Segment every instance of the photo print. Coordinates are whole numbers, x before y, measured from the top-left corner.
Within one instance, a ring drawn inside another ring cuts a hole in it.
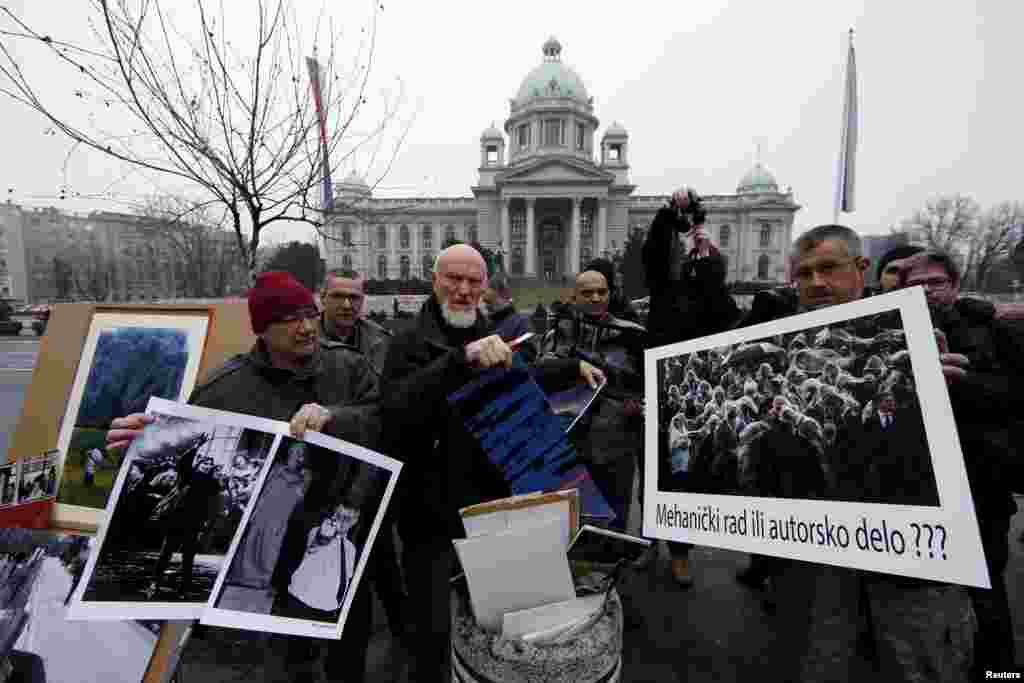
[[[397,480],[400,463],[369,450],[310,431],[302,441],[283,436],[225,564],[227,570],[219,577],[202,624],[334,639],[340,638],[350,605]]]
[[[53,497],[56,492],[58,476],[58,459],[56,451],[51,451],[40,457],[32,458],[22,461],[20,468],[20,481],[18,487],[18,503],[22,504]]]
[[[105,434],[114,418],[144,411],[150,398],[157,397],[174,401],[187,399],[196,382],[209,322],[209,312],[203,308],[192,312],[152,313],[101,311],[93,315],[58,436],[57,449],[62,455],[55,522],[95,529],[106,505],[121,464],[121,457],[105,453]]]
[[[647,452],[658,454],[645,464],[644,532],[647,536],[978,586],[988,583],[970,491],[938,357],[938,344],[923,295],[916,288],[647,351]]]
[[[155,418],[131,444],[117,479],[99,535],[99,547],[72,606],[72,618],[93,619],[198,619],[210,595],[262,471],[273,450],[282,423],[152,399],[148,413]]]
[[[97,624],[66,619],[67,605],[80,580],[95,540],[87,536],[14,528],[0,529],[0,631],[4,636],[0,641],[0,660],[5,660],[12,666],[10,681],[45,681],[49,683],[136,683],[142,679],[156,646],[158,635],[139,622],[130,620]]]
[[[19,462],[11,462],[4,465],[0,466],[0,507],[4,507],[14,505],[18,502],[19,466]]]

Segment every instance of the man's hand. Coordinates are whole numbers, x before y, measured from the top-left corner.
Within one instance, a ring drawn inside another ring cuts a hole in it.
[[[969,358],[961,354],[949,353],[942,353],[940,356],[940,362],[942,366],[942,372],[948,383],[964,378],[967,374],[967,368],[970,364]]]
[[[290,429],[293,436],[298,439],[302,439],[307,430],[320,432],[332,420],[332,415],[328,409],[318,404],[310,403],[302,406],[290,421]]]
[[[472,342],[465,347],[465,356],[467,364],[485,369],[497,367],[511,368],[513,352],[506,342],[498,335],[492,335]]]
[[[111,422],[111,426],[105,437],[107,451],[112,453],[126,448],[141,432],[146,425],[152,423],[154,418],[143,413],[136,413],[127,416],[116,418]]]
[[[580,376],[592,389],[596,389],[605,383],[607,379],[603,371],[590,363],[580,360]]]

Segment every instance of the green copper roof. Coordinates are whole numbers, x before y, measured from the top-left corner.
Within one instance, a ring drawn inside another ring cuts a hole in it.
[[[551,96],[569,97],[586,102],[589,97],[581,79],[573,70],[562,63],[560,57],[561,45],[552,37],[542,46],[545,61],[530,72],[523,80],[516,97],[517,102],[522,102],[532,97]]]
[[[741,193],[778,192],[778,184],[773,174],[759,162],[741,179],[737,191]]]

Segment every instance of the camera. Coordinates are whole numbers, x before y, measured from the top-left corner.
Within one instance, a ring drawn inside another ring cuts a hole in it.
[[[689,232],[695,225],[703,225],[706,219],[706,212],[703,206],[701,198],[695,190],[691,188],[686,188],[686,192],[688,200],[686,208],[681,208],[677,202],[674,194],[669,203],[670,207],[676,211],[680,220],[677,229],[680,233],[685,234]]]

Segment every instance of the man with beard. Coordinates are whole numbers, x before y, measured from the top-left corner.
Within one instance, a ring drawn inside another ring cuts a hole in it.
[[[465,536],[458,510],[465,506],[512,495],[508,483],[467,429],[459,414],[448,405],[447,397],[473,379],[479,369],[511,367],[513,351],[477,310],[488,277],[483,257],[469,245],[459,244],[444,249],[434,261],[433,294],[424,304],[412,328],[394,337],[382,376],[385,452],[406,463],[400,483],[398,521],[403,541],[403,563],[407,580],[409,641],[414,644],[409,679],[412,683],[450,681],[451,648],[450,580],[456,562],[452,539]],[[565,388],[582,377],[592,388],[604,381],[604,374],[590,364],[572,359],[542,361],[534,366],[539,383],[548,390]]]
[[[1024,491],[1024,464],[1020,444],[1024,442],[1024,397],[1020,390],[1024,383],[1024,337],[996,318],[994,306],[989,302],[960,296],[960,272],[952,258],[945,253],[925,252],[907,259],[904,274],[905,286],[924,286],[934,326],[944,334],[946,348],[940,347],[940,355],[966,466],[992,586],[990,590],[969,588],[978,623],[975,645],[975,672],[980,678],[985,670],[1000,671],[1013,669],[1015,644],[1004,575],[1008,560],[1008,538],[1010,519],[1018,509],[1011,491]]]
[[[964,587],[791,560],[779,560],[780,569],[773,576],[779,603],[786,605],[780,630],[787,635],[781,644],[780,661],[797,667],[781,679],[849,681],[861,618],[866,614],[876,646],[878,667],[886,681],[958,681],[966,678],[971,655],[971,605]],[[743,326],[751,325],[795,314],[858,300],[864,295],[864,274],[869,265],[856,232],[842,225],[821,225],[803,234],[791,248],[791,271],[797,291],[758,293]],[[858,336],[871,337],[876,332],[857,330]],[[797,498],[814,492],[794,490]]]
[[[377,376],[367,358],[346,346],[321,340],[318,333],[319,313],[312,293],[287,272],[274,271],[260,274],[247,297],[252,328],[258,339],[251,352],[233,358],[211,372],[193,392],[188,402],[201,407],[235,412],[289,422],[292,435],[300,440],[307,430],[319,431],[376,450],[380,431]],[[359,682],[365,679],[366,653],[370,632],[370,596],[362,581],[352,601],[341,640],[330,642],[324,667],[332,681]],[[292,681],[296,678],[284,665],[288,655],[280,650],[307,650],[299,638],[283,636],[273,638],[267,650],[267,679]],[[142,413],[115,419],[106,437],[108,450],[118,450],[128,445],[152,419]]]

